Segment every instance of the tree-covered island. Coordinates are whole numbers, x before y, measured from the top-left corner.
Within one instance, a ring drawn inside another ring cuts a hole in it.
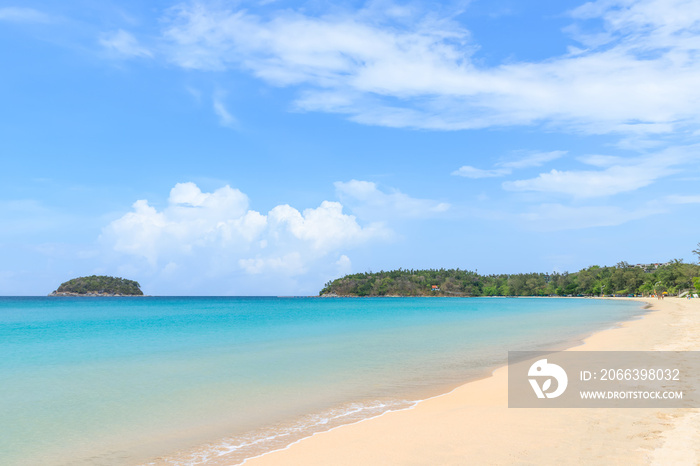
[[[625,296],[661,294],[679,295],[687,292],[700,294],[700,265],[684,263],[681,259],[662,264],[629,264],[623,261],[614,266],[592,266],[574,273],[532,273],[481,275],[472,271],[456,269],[399,270],[351,274],[328,282],[320,292],[320,296],[370,297],[377,296],[459,296],[470,297],[493,296],[598,296],[602,295]]]
[[[58,289],[49,294],[49,296],[143,296],[143,293],[138,282],[121,278],[106,276],[99,276],[93,275],[91,276],[75,278],[61,284]]]

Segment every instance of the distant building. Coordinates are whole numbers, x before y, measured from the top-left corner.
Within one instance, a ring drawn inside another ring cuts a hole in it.
[[[643,269],[645,273],[651,273],[655,271],[661,266],[666,266],[670,264],[670,262],[665,262],[667,263],[660,263],[640,264],[636,264],[635,267]]]
[[[436,285],[432,285],[432,291],[440,291],[439,287]]]

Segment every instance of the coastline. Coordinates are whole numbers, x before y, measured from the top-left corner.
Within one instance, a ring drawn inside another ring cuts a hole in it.
[[[458,376],[433,379],[433,383],[420,388],[414,388],[412,392],[400,394],[393,393],[388,399],[373,400],[368,404],[363,400],[355,400],[311,413],[299,422],[294,421],[286,423],[275,424],[242,434],[232,434],[224,430],[220,437],[210,436],[214,440],[191,446],[174,445],[168,453],[156,457],[150,456],[150,465],[185,464],[232,465],[244,462],[284,448],[310,437],[346,426],[364,422],[390,413],[414,408],[417,404],[449,393],[466,384],[489,378],[495,370],[505,364],[506,357],[497,356],[487,363],[482,359],[479,370],[466,370],[469,365],[463,366]],[[621,303],[619,299],[614,299],[630,310],[614,318],[602,316],[603,321],[588,329],[580,329],[567,335],[556,334],[559,338],[548,335],[540,330],[532,329],[545,343],[538,344],[533,341],[526,347],[512,348],[513,341],[507,340],[498,344],[498,355],[503,354],[505,349],[551,350],[560,351],[579,345],[594,332],[619,326],[621,322],[642,317],[648,311],[636,303]],[[600,299],[592,309],[602,308],[605,316],[613,309]],[[577,297],[555,297],[568,301],[584,301]],[[559,301],[550,297],[536,297],[543,301]],[[566,317],[566,325],[575,325],[570,319]],[[532,300],[532,297],[518,297],[518,300]],[[508,332],[507,325],[499,331]],[[452,297],[455,302],[464,298]],[[536,309],[541,310],[543,305],[538,304]],[[497,301],[509,300],[502,297]],[[539,320],[536,326],[542,326]],[[372,384],[375,379],[367,381]]]
[[[147,295],[122,294],[114,293],[110,293],[90,292],[86,293],[64,292],[55,292],[55,291],[47,295],[47,297],[150,297]]]
[[[590,463],[662,464],[666,463],[696,464],[700,458],[700,412],[696,409],[507,409],[507,367],[499,367],[488,377],[466,383],[445,394],[420,401],[412,408],[391,412],[305,438],[285,448],[247,460],[245,464],[255,466],[290,464],[462,464],[466,462],[478,464],[549,464],[570,462],[574,459]],[[596,332],[584,338],[580,345],[571,347],[565,351],[599,350],[700,350],[700,304],[699,300],[638,298],[614,298],[632,300],[650,305],[642,317],[618,323],[615,327]]]

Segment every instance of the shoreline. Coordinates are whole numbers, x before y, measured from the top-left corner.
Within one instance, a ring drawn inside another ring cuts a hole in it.
[[[47,297],[86,297],[149,297],[148,295],[124,294],[115,293],[97,292],[78,293],[74,292],[59,292],[55,291],[47,295]]]
[[[218,440],[179,450],[151,459],[147,464],[153,465],[180,464],[193,464],[222,465],[245,464],[254,459],[276,452],[285,450],[291,446],[310,438],[345,427],[373,420],[391,413],[414,409],[418,405],[426,401],[449,394],[463,386],[490,378],[500,367],[505,367],[506,358],[499,360],[470,375],[459,379],[422,389],[416,396],[400,397],[392,401],[385,411],[370,413],[359,416],[352,416],[339,424],[335,422],[346,416],[331,417],[325,429],[309,431],[302,436],[293,436],[277,445],[264,445],[269,439],[274,443],[283,438],[288,437],[290,433],[266,432],[262,435],[224,436]],[[604,326],[552,340],[547,344],[537,345],[531,349],[546,351],[550,350],[561,351],[583,344],[584,340],[596,332],[619,327],[622,322],[640,319],[649,312],[648,306],[633,306],[634,311],[619,321],[609,321]],[[578,300],[585,299],[578,297],[555,297],[569,300],[574,299]],[[313,414],[317,416],[326,417],[326,412]],[[614,302],[623,298],[609,298]],[[244,452],[252,446],[254,451]],[[552,297],[537,297],[545,300]],[[521,297],[526,300],[532,297]],[[297,430],[294,425],[291,430]]]
[[[574,409],[539,409],[517,410],[507,408],[507,366],[499,366],[482,378],[468,381],[445,393],[417,401],[415,405],[314,434],[280,449],[247,459],[244,464],[255,466],[286,464],[460,464],[465,461],[484,464],[537,463],[551,464],[572,461],[572,449],[581,449],[589,454],[580,454],[578,458],[595,463],[610,457],[609,452],[613,446],[615,461],[637,464],[652,464],[656,461],[667,461],[670,453],[675,461],[689,460],[694,465],[700,457],[700,446],[696,452],[691,445],[700,445],[700,413],[695,409],[628,408],[617,410],[611,408],[578,410]],[[700,326],[700,320],[692,311],[700,311],[700,303],[678,298],[659,300],[652,298],[605,298],[596,299],[624,299],[646,304],[635,318],[617,323],[612,327],[588,334],[564,351],[601,350],[655,350],[700,349],[692,332],[685,332],[686,339],[673,338],[679,331],[679,320],[691,318],[693,326]],[[590,439],[592,430],[596,431],[600,448],[596,454],[595,442],[591,445],[581,444],[585,438]],[[699,440],[678,448],[678,438],[683,436]],[[619,435],[600,434],[605,425]],[[481,439],[477,442],[466,443],[475,433]],[[486,425],[474,421],[474,415],[481,420],[492,420]],[[537,431],[548,437],[546,441],[538,438]],[[575,432],[582,434],[577,442]]]

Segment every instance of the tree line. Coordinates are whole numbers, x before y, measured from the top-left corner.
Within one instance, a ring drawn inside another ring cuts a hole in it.
[[[611,295],[615,296],[646,295],[665,293],[674,295],[688,291],[692,293],[700,293],[700,265],[687,263],[677,259],[664,264],[645,266],[635,266],[623,261],[613,266],[592,266],[573,273],[528,273],[480,275],[474,271],[455,269],[437,269],[417,270],[409,269],[351,274],[328,282],[321,291],[319,295],[358,296],[568,296],[590,296]],[[700,257],[700,242],[697,250],[692,251]]]

